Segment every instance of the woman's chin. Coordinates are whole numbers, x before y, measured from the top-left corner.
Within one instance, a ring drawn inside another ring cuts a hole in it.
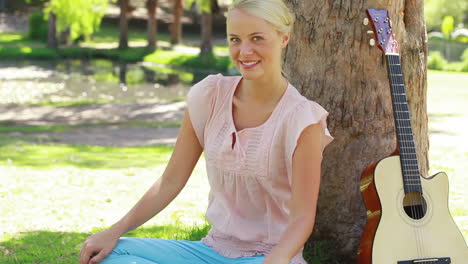
[[[263,75],[263,73],[258,72],[246,71],[242,70],[244,71],[240,71],[240,72],[242,76],[245,80],[255,80],[261,78]]]

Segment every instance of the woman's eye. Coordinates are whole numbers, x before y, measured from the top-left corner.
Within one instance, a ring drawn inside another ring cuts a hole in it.
[[[230,42],[238,42],[239,40],[239,38],[230,38]]]
[[[257,36],[256,36],[252,38],[254,39],[252,40],[257,41],[261,40],[264,38]]]

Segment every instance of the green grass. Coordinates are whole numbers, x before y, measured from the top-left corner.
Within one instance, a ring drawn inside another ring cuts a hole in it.
[[[451,73],[434,71],[430,71],[428,77],[428,94],[429,136],[430,143],[429,156],[430,169],[429,174],[432,175],[440,171],[446,172],[449,178],[450,188],[450,195],[449,199],[450,211],[456,222],[464,235],[465,238],[468,242],[468,193],[467,189],[468,183],[468,177],[465,172],[468,171],[468,142],[466,139],[468,128],[468,89],[465,88],[468,81],[468,73]]]
[[[40,143],[31,138],[8,136],[0,132],[0,216],[0,263],[75,263],[81,244],[90,233],[105,229],[125,214],[163,171],[173,149],[165,146],[133,147],[104,147]],[[464,138],[468,129],[468,91],[465,87],[468,82],[468,74],[459,74],[430,71],[428,79],[428,103],[430,142],[429,160],[431,174],[441,170],[446,171],[450,181],[450,211],[463,234],[468,240],[468,207],[467,194],[468,178],[465,173],[468,169],[468,143]],[[197,166],[187,185],[174,202],[159,215],[127,236],[133,236],[196,240],[205,235],[209,228],[203,216],[207,203],[208,184],[205,174],[204,159]],[[327,245],[308,246],[308,258],[315,264],[332,262],[333,256],[327,250]],[[73,129],[73,126],[42,126],[7,128],[16,125],[10,122],[2,122],[0,126],[6,132],[33,132],[49,130]],[[156,123],[143,123],[135,121],[122,124],[131,126],[164,125]]]
[[[170,146],[159,146],[137,147],[127,148],[81,145],[66,145],[50,143],[46,144],[40,143],[34,143],[29,140],[5,136],[0,134],[0,165],[14,164],[15,166],[26,167],[31,167],[35,169],[49,168],[59,166],[71,166],[79,168],[94,169],[120,169],[136,167],[141,168],[151,167],[152,165],[166,161],[172,150]]]
[[[7,142],[15,138],[6,137],[2,139],[2,133],[16,132],[23,133],[31,133],[54,132],[67,132],[76,129],[84,127],[97,126],[127,126],[150,127],[179,127],[181,124],[181,122],[150,122],[134,120],[135,121],[121,122],[105,122],[83,123],[75,125],[18,125],[13,122],[7,121],[0,121],[0,144]],[[21,137],[17,140],[21,141]]]
[[[198,70],[203,69],[207,70],[224,72],[233,67],[228,56],[215,56],[199,57],[199,48],[181,45],[172,50],[167,50],[159,49],[155,51],[150,51],[145,47],[131,47],[123,50],[116,48],[95,48],[100,44],[108,44],[112,46],[118,41],[118,32],[115,28],[105,27],[97,32],[91,42],[82,43],[83,46],[61,47],[58,50],[46,48],[45,44],[37,41],[29,40],[26,35],[14,33],[0,33],[0,58],[7,59],[27,59],[50,60],[62,59],[99,58],[128,62],[137,62],[144,61],[162,64],[169,64],[178,67],[188,68],[194,70]],[[136,42],[145,45],[146,41],[146,36],[144,32],[137,30],[131,30],[129,33],[129,42]],[[227,46],[214,46],[214,54],[227,54],[228,50]],[[161,42],[161,46],[169,46],[167,41],[170,37],[166,34],[159,34],[158,37]],[[196,38],[196,36],[190,36],[187,38]]]

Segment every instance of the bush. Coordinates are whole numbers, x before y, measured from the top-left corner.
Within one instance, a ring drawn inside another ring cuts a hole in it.
[[[33,13],[32,13],[29,19],[29,37],[32,39],[38,40],[46,42],[48,37],[48,26],[47,22],[44,17],[44,14],[41,12],[35,12]]]
[[[466,48],[463,53],[461,57],[462,64],[461,69],[461,71],[466,72],[468,72],[468,48]]]
[[[448,62],[447,61],[442,55],[439,51],[433,51],[435,52],[430,52],[428,58],[428,62],[427,64],[429,69],[436,70],[444,70],[447,66]]]

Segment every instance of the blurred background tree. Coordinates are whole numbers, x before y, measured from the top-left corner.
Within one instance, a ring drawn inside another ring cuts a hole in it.
[[[453,17],[454,21],[454,25],[457,26],[460,24],[464,25],[468,24],[468,0],[425,0],[425,7],[424,11],[425,15],[426,25],[428,32],[435,31],[441,31],[441,27],[444,17],[449,16]]]
[[[76,0],[72,1],[66,0],[51,0],[45,7],[44,12],[47,18],[52,14],[56,16],[56,20],[57,32],[63,32],[69,29],[69,36],[70,40],[75,40],[81,37],[85,38],[89,38],[92,34],[98,30],[102,19],[108,7],[109,2],[113,2],[116,0]]]

